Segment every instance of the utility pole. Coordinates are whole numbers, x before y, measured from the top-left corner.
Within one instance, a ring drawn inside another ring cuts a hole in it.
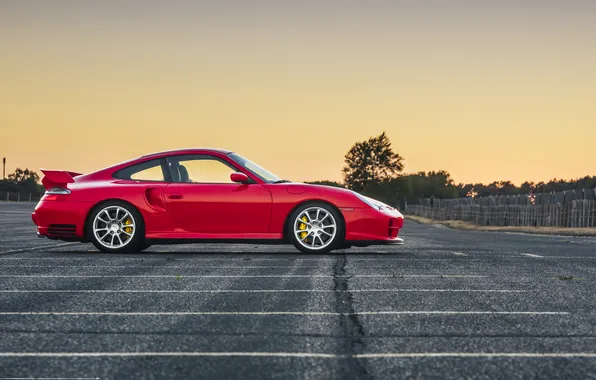
[[[6,159],[7,158],[3,157],[3,179],[5,180],[6,178],[5,173]]]

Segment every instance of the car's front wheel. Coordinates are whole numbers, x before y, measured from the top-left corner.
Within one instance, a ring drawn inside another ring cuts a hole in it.
[[[110,201],[95,208],[92,212],[87,228],[87,235],[93,244],[100,250],[104,252],[114,253],[135,252],[142,250],[145,245],[144,230],[144,225],[142,217],[136,208],[124,202],[116,201]]]
[[[340,247],[343,243],[345,233],[343,218],[335,208],[323,202],[311,202],[300,206],[290,215],[289,235],[294,246],[301,251],[307,253],[327,253]]]

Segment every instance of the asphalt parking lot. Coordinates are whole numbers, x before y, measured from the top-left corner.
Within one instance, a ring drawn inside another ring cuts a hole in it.
[[[483,232],[465,232],[407,222],[402,234],[405,246],[354,248],[328,255],[304,255],[290,246],[232,245],[198,245],[154,246],[142,254],[103,254],[89,244],[55,242],[37,238],[29,215],[34,205],[0,202],[0,378],[179,379],[212,378],[341,379],[434,378],[581,379],[596,378],[596,320],[594,282],[596,278],[596,239]]]

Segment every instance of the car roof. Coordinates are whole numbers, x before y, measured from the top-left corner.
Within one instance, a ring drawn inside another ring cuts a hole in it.
[[[95,176],[101,176],[107,173],[110,175],[114,172],[135,164],[150,160],[151,159],[158,159],[176,155],[210,154],[221,155],[226,155],[234,152],[229,150],[216,148],[210,148],[207,147],[203,148],[191,148],[177,149],[158,152],[148,154],[132,159],[89,173],[77,178],[81,179],[86,178],[95,178]]]
[[[154,157],[172,155],[186,154],[209,153],[229,154],[233,152],[225,149],[214,148],[210,148],[204,147],[206,148],[188,148],[171,150],[152,153],[141,156],[140,158]]]

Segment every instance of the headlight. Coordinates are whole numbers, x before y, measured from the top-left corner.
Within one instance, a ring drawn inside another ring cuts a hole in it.
[[[361,194],[355,192],[355,195],[362,201],[371,207],[377,210],[378,211],[380,211],[384,209],[388,209],[390,210],[394,208],[384,203],[369,197],[361,195]]]

